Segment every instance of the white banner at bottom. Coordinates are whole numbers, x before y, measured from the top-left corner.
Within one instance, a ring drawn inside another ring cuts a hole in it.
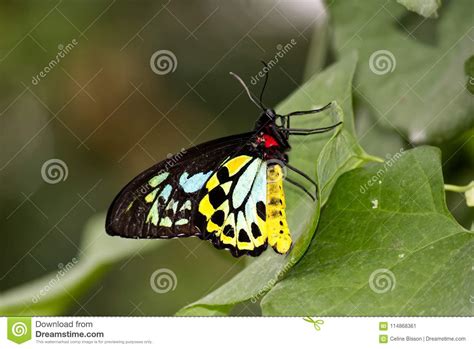
[[[351,348],[454,348],[474,348],[473,318],[465,317],[433,317],[429,318],[415,317],[274,317],[7,317],[1,317],[0,322],[0,348],[28,348],[65,348],[69,347],[104,348],[128,347],[133,348],[213,348],[240,349],[244,347],[257,348],[290,348],[303,344],[313,346]]]

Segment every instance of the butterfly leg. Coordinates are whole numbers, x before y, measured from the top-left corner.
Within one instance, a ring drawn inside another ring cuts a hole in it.
[[[309,114],[318,113],[323,111],[331,107],[332,103],[331,101],[330,103],[329,103],[321,108],[310,110],[302,111],[298,111],[292,112],[284,116],[286,116],[286,117],[298,115],[305,115]]]
[[[289,117],[287,120],[287,127],[283,130],[289,133],[287,134],[294,135],[308,135],[328,132],[329,131],[342,124],[342,122],[339,122],[333,125],[327,127],[311,129],[295,128],[289,128]],[[314,200],[317,198],[318,187],[315,181],[314,181],[306,174],[302,171],[288,164],[285,165],[290,169],[305,178],[315,186],[315,191],[316,197],[313,197],[303,186],[296,182],[288,178],[287,179],[288,182],[291,183],[301,189],[307,194]],[[329,107],[331,103],[320,109],[322,110]]]
[[[315,187],[315,197],[312,196],[304,187],[288,178],[286,180],[291,183],[302,189],[310,195],[313,200],[316,200],[318,197],[318,186],[316,182],[312,179],[305,173],[289,164],[286,164],[287,167],[307,180]]]
[[[303,186],[299,183],[289,178],[286,178],[285,180],[300,189],[311,198],[312,201],[316,201],[316,197],[312,194]]]
[[[317,113],[322,112],[331,107],[332,106],[332,102],[329,103],[321,108],[311,110],[301,111],[297,111],[287,114],[283,116],[286,120],[286,127],[287,131],[290,130],[290,117],[292,116],[301,115],[305,115]]]
[[[309,135],[313,134],[324,133],[329,131],[333,129],[342,124],[342,122],[339,122],[335,124],[327,127],[325,127],[312,129],[294,128],[286,128],[283,130],[289,132],[290,135]]]

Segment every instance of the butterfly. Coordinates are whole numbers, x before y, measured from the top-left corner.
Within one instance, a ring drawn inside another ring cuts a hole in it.
[[[298,187],[313,200],[317,200],[317,184],[306,174],[289,163],[288,152],[291,148],[289,142],[289,135],[304,136],[327,132],[339,126],[342,122],[326,127],[312,129],[290,128],[290,119],[295,116],[322,112],[330,107],[331,103],[319,109],[292,112],[285,115],[279,115],[273,109],[265,107],[262,100],[269,72],[268,66],[265,73],[265,81],[258,101],[253,97],[243,80],[237,74],[231,73],[242,85],[251,101],[262,111],[252,132],[229,136],[210,141],[182,151],[172,158],[164,160],[141,173],[122,189],[113,201],[107,213],[106,230],[109,235],[127,238],[148,239],[186,237],[196,236],[204,240],[210,240],[217,249],[228,249],[235,258],[243,255],[258,256],[270,245],[278,254],[288,254],[292,245],[292,240],[286,216],[286,205],[283,184],[284,180]],[[284,176],[285,167],[302,176],[316,188],[314,195],[302,185]]]

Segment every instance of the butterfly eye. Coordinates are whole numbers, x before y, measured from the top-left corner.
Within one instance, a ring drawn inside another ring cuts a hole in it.
[[[276,115],[274,111],[271,109],[266,109],[265,112],[266,116],[271,120],[272,120],[276,119]]]
[[[277,115],[275,120],[275,124],[279,127],[284,127],[284,126],[286,122],[286,118],[285,116]]]

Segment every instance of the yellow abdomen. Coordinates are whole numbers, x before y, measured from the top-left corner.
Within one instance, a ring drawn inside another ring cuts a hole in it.
[[[283,171],[281,166],[277,164],[269,164],[267,169],[266,212],[266,225],[268,237],[268,244],[277,252],[281,254],[287,253],[291,247],[292,241],[286,218],[285,207],[286,209],[285,197],[283,187]]]

